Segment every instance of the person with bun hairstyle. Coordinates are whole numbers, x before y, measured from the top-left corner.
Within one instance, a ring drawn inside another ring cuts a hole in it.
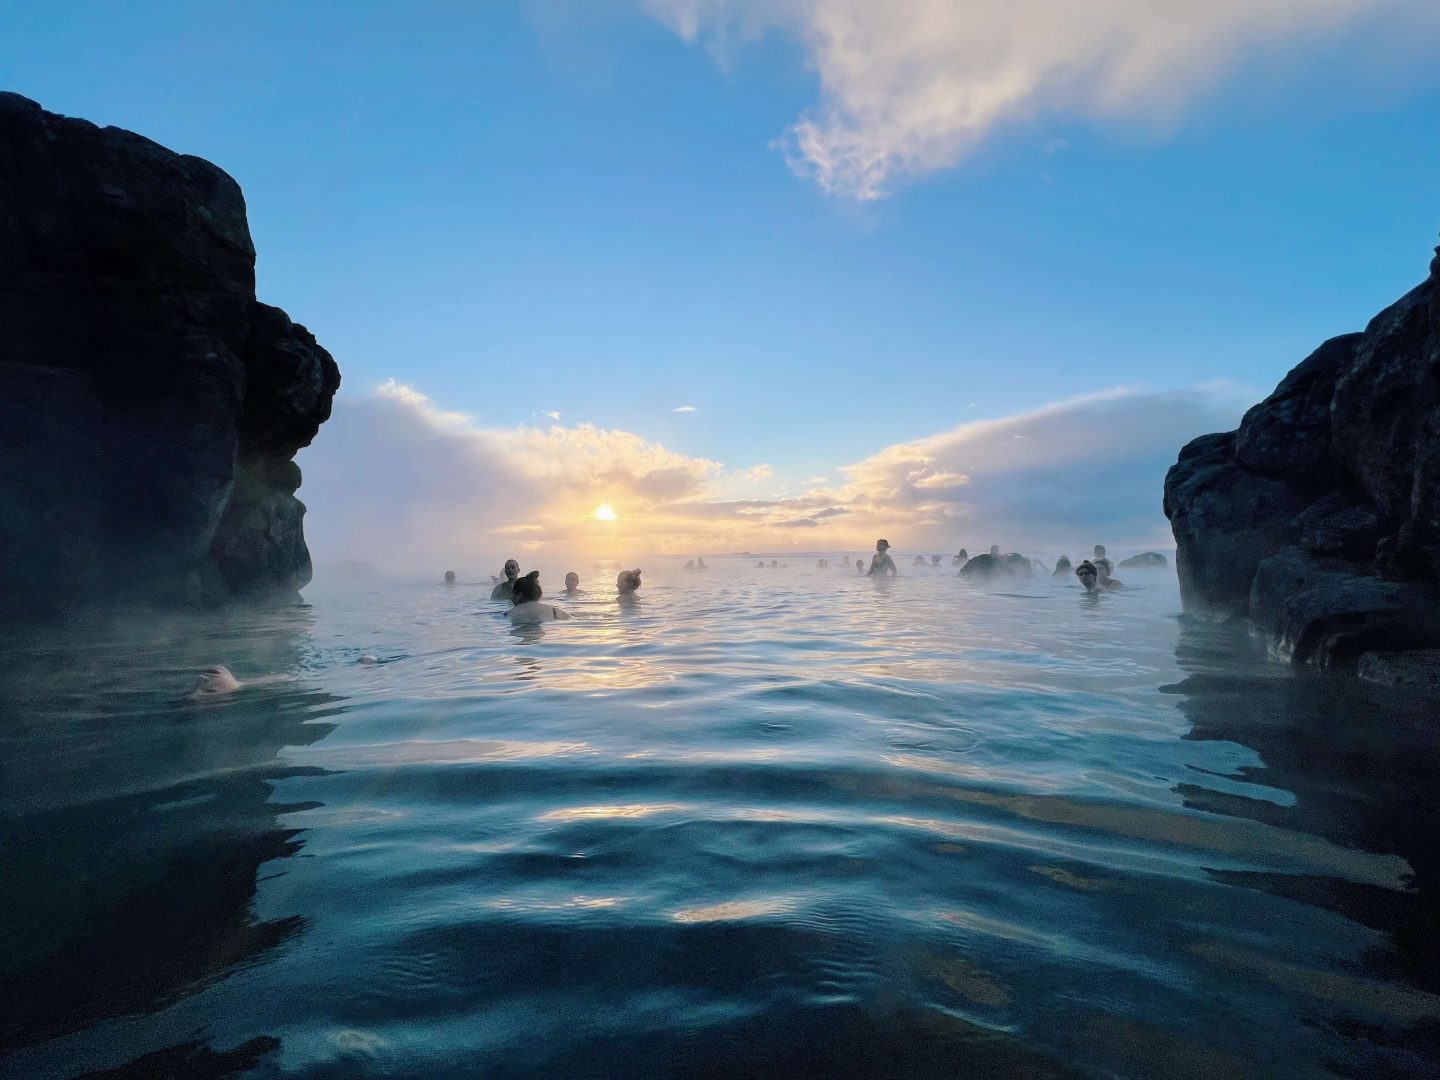
[[[511,620],[516,623],[531,623],[555,620],[567,620],[573,618],[571,614],[553,605],[541,603],[542,591],[539,580],[539,571],[532,571],[514,581],[511,594],[512,606],[508,613]]]
[[[636,599],[635,594],[641,584],[641,570],[637,568],[633,570],[623,570],[617,575],[616,583],[618,598],[622,603],[634,603]]]

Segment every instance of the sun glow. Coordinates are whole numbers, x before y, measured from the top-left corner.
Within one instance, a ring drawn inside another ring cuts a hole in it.
[[[594,511],[593,515],[596,520],[606,522],[614,522],[617,518],[617,514],[611,505],[607,503],[601,503]]]

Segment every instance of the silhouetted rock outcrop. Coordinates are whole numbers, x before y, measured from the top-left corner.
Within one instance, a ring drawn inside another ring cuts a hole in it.
[[[254,298],[254,254],[241,190],[225,172],[200,158],[176,154],[134,133],[52,114],[17,94],[0,94],[0,553],[0,611],[39,615],[118,601],[211,602],[234,596],[293,596],[311,577],[294,457],[328,417],[340,376],[334,361],[304,328]]]
[[[973,578],[988,578],[998,576],[1030,576],[1033,571],[1031,560],[1017,553],[1011,553],[999,556],[993,556],[987,553],[970,558],[960,570],[958,575]]]
[[[1282,657],[1327,666],[1354,667],[1363,654],[1421,649],[1440,644],[1440,261],[1437,256],[1427,280],[1373,319],[1364,332],[1330,339],[1294,369],[1268,398],[1249,410],[1235,433],[1202,436],[1185,447],[1165,480],[1165,508],[1177,541],[1177,567],[1186,608],[1218,615],[1247,615]],[[1392,669],[1394,656],[1366,660],[1366,670]]]

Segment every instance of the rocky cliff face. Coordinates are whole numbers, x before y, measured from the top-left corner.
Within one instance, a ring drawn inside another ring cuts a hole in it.
[[[136,134],[51,114],[19,95],[0,93],[0,613],[53,614],[112,602],[205,603],[236,596],[293,596],[311,577],[294,457],[327,418],[340,377],[334,361],[304,328],[254,297],[254,251],[240,188],[227,174],[205,160],[172,152]]]
[[[1397,658],[1358,664],[1365,653],[1417,650],[1440,644],[1440,259],[1438,254],[1427,280],[1373,319],[1365,331],[1328,340],[1288,375],[1267,399],[1248,410],[1237,432],[1205,436],[1186,445],[1166,479],[1164,505],[1177,541],[1177,564],[1186,608],[1217,615],[1248,615],[1279,657],[1326,666],[1394,669]]]

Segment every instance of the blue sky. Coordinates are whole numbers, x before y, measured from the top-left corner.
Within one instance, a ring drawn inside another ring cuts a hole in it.
[[[1234,31],[1223,11],[1195,34],[1207,73],[1180,73],[1160,42],[1160,68],[1111,87],[1105,59],[1088,82],[1037,93],[918,167],[891,169],[880,200],[824,190],[795,158],[794,125],[896,80],[837,70],[818,43],[839,0],[793,0],[770,6],[667,0],[603,3],[0,3],[0,82],[56,111],[125,127],[223,166],[245,189],[259,257],[259,294],[310,327],[339,360],[353,401],[392,378],[487,430],[562,422],[625,432],[733,470],[772,466],[765,497],[780,497],[888,447],[1123,385],[1158,394],[1222,382],[1233,405],[1262,395],[1326,336],[1355,329],[1423,276],[1440,217],[1440,82],[1423,63],[1436,42],[1422,5],[1382,0],[1275,0],[1302,9],[1292,22]],[[1103,17],[1089,45],[1051,42],[1035,70],[1112,56]],[[981,79],[943,44],[921,58],[969,92]],[[905,32],[897,25],[865,27],[862,43]],[[1315,33],[1313,11],[1331,9],[1335,26]],[[1002,21],[1009,6],[982,0],[982,16]],[[1016,41],[1045,37],[1043,19]]]

